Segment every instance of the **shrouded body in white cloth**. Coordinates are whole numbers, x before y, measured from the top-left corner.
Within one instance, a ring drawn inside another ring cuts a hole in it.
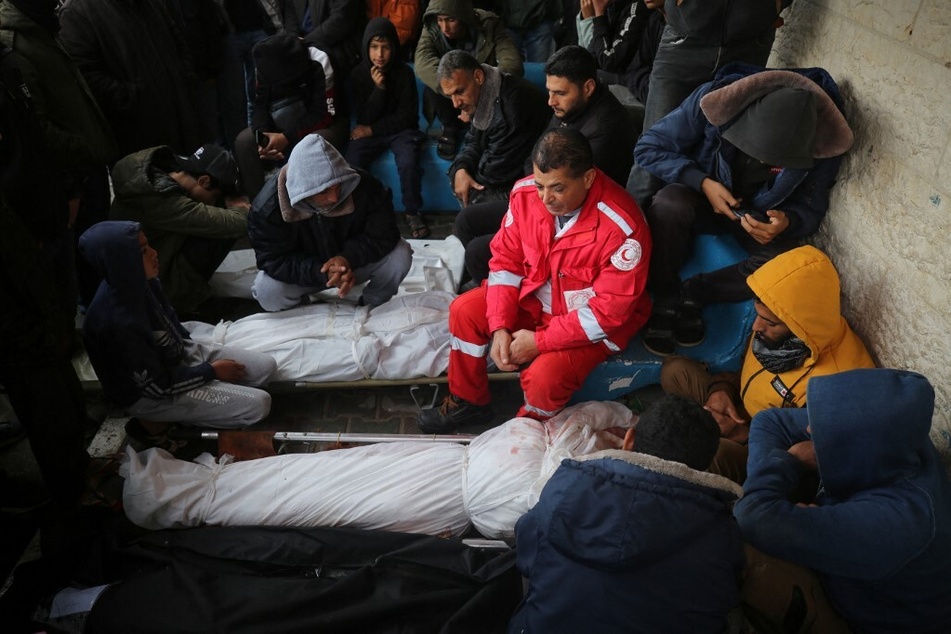
[[[194,340],[267,353],[276,359],[279,371],[272,380],[325,382],[370,379],[401,379],[438,376],[447,370],[449,353],[448,307],[455,295],[444,291],[428,291],[421,293],[397,297],[371,310],[342,302],[302,306],[281,312],[256,314],[231,322],[222,322],[215,326],[198,322],[188,322],[186,326]]]
[[[226,457],[217,463],[210,454],[202,454],[195,463],[178,460],[158,448],[130,455],[119,471],[125,479],[123,501],[126,514],[137,525],[152,529],[214,525],[339,526],[439,535],[461,535],[471,525],[488,538],[512,538],[516,520],[536,503],[542,488],[563,459],[621,447],[621,438],[609,429],[633,427],[636,419],[626,407],[612,402],[591,402],[570,406],[546,423],[519,417],[476,437],[470,445],[410,441],[379,444],[312,454],[292,454],[234,463]]]

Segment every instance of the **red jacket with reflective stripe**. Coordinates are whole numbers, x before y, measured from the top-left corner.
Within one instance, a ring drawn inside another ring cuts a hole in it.
[[[651,248],[650,232],[642,213],[627,192],[598,169],[596,177],[572,226],[555,238],[556,222],[539,199],[532,176],[518,181],[512,190],[508,211],[498,232],[491,242],[490,274],[486,292],[488,321],[491,333],[500,328],[513,330],[520,307],[541,320],[542,305],[534,293],[550,279],[552,288],[551,311],[553,317],[548,324],[536,330],[536,344],[540,352],[567,349],[602,342],[613,353],[623,351],[630,338],[647,322],[651,306],[646,286]]]

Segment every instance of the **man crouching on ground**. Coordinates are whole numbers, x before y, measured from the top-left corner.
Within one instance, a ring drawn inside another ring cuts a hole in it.
[[[248,219],[249,235],[259,270],[251,291],[264,310],[277,311],[297,306],[311,294],[334,286],[344,298],[354,285],[367,282],[359,303],[373,307],[384,303],[395,295],[412,262],[412,248],[400,237],[390,192],[369,173],[350,167],[339,153],[319,135],[313,134],[299,142],[292,152],[287,165],[269,180],[255,199]]]

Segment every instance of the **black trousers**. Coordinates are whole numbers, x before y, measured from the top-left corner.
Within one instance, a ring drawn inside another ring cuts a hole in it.
[[[489,261],[491,257],[490,242],[499,229],[508,207],[507,200],[492,200],[469,205],[462,209],[456,216],[453,232],[459,239],[465,247],[465,264],[466,270],[473,281],[480,283],[488,277],[489,267]]]
[[[692,294],[705,303],[746,301],[754,296],[746,282],[748,276],[772,258],[801,244],[801,239],[779,236],[767,244],[760,244],[743,229],[740,223],[715,212],[706,197],[701,193],[679,184],[664,186],[656,195],[646,213],[653,240],[649,282],[655,300],[674,299],[680,294],[681,284],[679,272],[692,253],[694,238],[697,233],[731,234],[749,255],[747,259],[711,272],[700,273],[690,280]]]

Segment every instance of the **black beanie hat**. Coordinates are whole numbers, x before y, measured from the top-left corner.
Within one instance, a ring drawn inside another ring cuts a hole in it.
[[[782,87],[768,93],[748,106],[730,127],[722,132],[723,137],[744,153],[766,164],[784,167],[804,169],[811,168],[814,163],[813,152],[817,115],[816,97],[811,91],[797,88]]]

